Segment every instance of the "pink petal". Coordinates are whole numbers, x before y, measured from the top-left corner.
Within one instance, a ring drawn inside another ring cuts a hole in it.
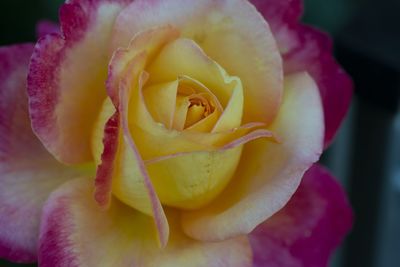
[[[115,160],[117,155],[118,145],[120,129],[120,124],[119,113],[116,112],[107,122],[105,126],[104,132],[103,143],[104,149],[102,153],[101,159],[102,163],[98,166],[96,175],[95,184],[95,200],[103,207],[107,207],[110,203],[111,198],[112,182],[112,177],[114,169]]]
[[[98,0],[94,1],[82,0],[80,1],[69,1],[61,7],[60,14],[61,34],[54,33],[45,36],[37,44],[31,61],[28,80],[28,90],[30,106],[30,113],[34,130],[48,150],[59,160],[65,163],[80,163],[90,161],[92,157],[90,150],[90,141],[93,125],[106,94],[105,83],[107,76],[109,38],[111,34],[111,28],[117,15],[128,1],[122,0],[118,1]]]
[[[26,79],[29,59],[33,50],[33,45],[28,44],[0,48],[0,257],[17,262],[33,262],[37,260],[37,239],[39,227],[39,222],[42,206],[51,191],[70,177],[79,175],[74,171],[69,170],[59,165],[43,147],[32,131],[28,114],[28,103],[26,95]]]
[[[336,62],[332,55],[332,42],[327,35],[311,27],[300,24],[298,20],[302,13],[302,0],[250,0],[264,16],[269,23],[277,41],[280,50],[284,59],[284,68],[286,74],[302,71],[307,71],[316,81],[320,90],[324,108],[325,122],[325,148],[332,141],[350,105],[352,93],[352,81]]]
[[[336,247],[342,242],[344,237],[351,229],[353,217],[352,212],[345,193],[339,184],[329,172],[319,165],[315,165],[307,171],[297,191],[287,205],[280,211],[257,228],[250,234],[250,238],[253,249],[254,257],[254,267],[323,267],[327,266],[329,258]]]
[[[297,23],[302,14],[303,10],[303,0],[249,0],[263,15],[271,26],[273,28],[279,27],[281,25],[287,23],[291,24],[292,23]]]
[[[60,29],[59,30],[59,25],[51,21],[47,20],[41,20],[43,21],[39,21],[36,26],[36,34],[38,38],[44,37],[45,35],[53,33],[59,33]]]
[[[39,266],[44,267],[66,266],[73,267],[87,266],[106,267],[112,266],[121,267],[129,266],[136,267],[166,266],[189,267],[251,267],[251,252],[249,243],[246,236],[241,236],[225,241],[213,243],[203,243],[186,237],[182,232],[179,226],[179,213],[172,210],[168,212],[168,218],[172,227],[171,237],[167,247],[161,249],[157,243],[155,230],[151,218],[113,199],[110,208],[106,211],[98,209],[91,196],[92,190],[91,180],[77,179],[64,184],[51,195],[44,208],[40,236]]]

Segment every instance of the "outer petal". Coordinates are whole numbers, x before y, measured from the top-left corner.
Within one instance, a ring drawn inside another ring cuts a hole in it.
[[[277,118],[270,130],[277,134],[281,140],[279,144],[260,139],[246,144],[242,154],[242,158],[235,175],[227,189],[209,206],[199,211],[187,212],[183,214],[183,225],[185,233],[194,238],[204,240],[219,240],[240,234],[249,233],[258,225],[271,216],[285,205],[297,188],[305,171],[317,160],[322,151],[323,131],[323,116],[318,89],[312,79],[306,73],[300,73],[285,78],[285,92],[284,101]]]
[[[45,35],[53,33],[59,33],[60,29],[59,30],[59,25],[51,21],[47,20],[43,20],[39,22],[38,22],[36,26],[36,34],[38,38],[44,37]]]
[[[262,14],[267,20],[271,26],[273,30],[277,27],[281,26],[283,24],[287,23],[291,24],[293,23],[297,23],[302,14],[303,10],[303,0],[250,0],[251,3],[256,6],[256,7]]]
[[[64,185],[52,194],[44,209],[43,221],[40,237],[40,244],[39,265],[43,267],[65,266],[76,267],[94,266],[103,267],[119,266],[158,267],[170,266],[201,267],[205,266],[216,267],[242,267],[251,266],[251,251],[246,237],[241,237],[217,243],[206,243],[195,241],[185,236],[180,230],[176,212],[172,210],[168,215],[172,229],[170,242],[166,248],[160,249],[157,245],[155,229],[152,227],[151,218],[144,215],[122,204],[114,199],[109,211],[100,211],[91,197],[91,183],[85,180],[78,179]]]
[[[350,105],[352,92],[352,83],[348,75],[341,69],[332,56],[332,43],[329,37],[325,34],[313,28],[299,24],[298,20],[302,12],[302,1],[298,0],[250,0],[264,16],[270,25],[284,59],[284,68],[286,74],[302,71],[307,71],[316,81],[320,90],[324,108],[325,124],[325,146],[329,145],[342,121]]]
[[[285,73],[292,73],[302,71],[307,71],[314,78],[318,85],[320,92],[324,108],[325,126],[325,139],[324,141],[325,147],[328,146],[334,137],[342,121],[346,114],[351,102],[353,84],[350,78],[341,68],[336,62],[332,56],[331,41],[329,37],[315,29],[305,26],[298,26],[296,31],[299,42],[298,46],[291,51],[284,55],[285,63]]]
[[[180,29],[183,37],[193,39],[205,52],[209,56],[221,65],[231,75],[240,77],[243,83],[245,99],[244,107],[244,123],[255,121],[270,123],[275,116],[280,105],[282,92],[282,80],[283,76],[281,58],[276,46],[274,38],[267,23],[249,2],[245,0],[207,0],[201,1],[179,0],[174,1],[152,0],[135,0],[118,16],[116,23],[113,48],[127,44],[132,36],[139,31],[158,26],[170,24]]]
[[[93,1],[83,0],[81,1],[70,1],[61,7],[60,12],[61,34],[54,34],[48,35],[41,39],[36,46],[31,62],[28,80],[28,89],[30,104],[30,112],[33,128],[48,150],[59,160],[66,163],[79,163],[91,160],[90,145],[90,137],[93,124],[106,94],[105,83],[109,58],[108,53],[108,47],[111,30],[115,18],[127,1],[123,0],[114,1],[100,0]]]
[[[29,59],[33,49],[33,45],[28,44],[0,48],[0,257],[17,262],[33,262],[37,260],[37,241],[40,215],[43,204],[51,191],[70,177],[79,175],[78,171],[70,170],[62,167],[50,156],[33,133],[29,122],[26,92],[26,78]]]
[[[250,238],[254,254],[254,267],[262,267],[266,266],[271,267],[323,267],[327,266],[329,258],[334,249],[339,245],[352,226],[352,213],[344,191],[334,178],[326,170],[316,164],[306,173],[297,191],[287,205],[280,211],[268,220],[258,227],[250,234]]]

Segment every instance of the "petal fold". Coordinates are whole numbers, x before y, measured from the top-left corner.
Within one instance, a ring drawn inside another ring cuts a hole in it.
[[[148,215],[152,216],[155,223],[160,244],[162,248],[167,244],[169,237],[169,226],[162,206],[150,179],[142,158],[130,133],[128,126],[128,105],[131,93],[131,89],[129,85],[132,81],[128,80],[121,84],[120,96],[119,101],[120,105],[119,109],[121,130],[122,130],[116,164],[117,168],[113,178],[112,190],[115,196],[130,206],[135,208]]]

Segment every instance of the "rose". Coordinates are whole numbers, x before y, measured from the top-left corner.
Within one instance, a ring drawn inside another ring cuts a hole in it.
[[[0,255],[14,261],[29,262],[38,259],[41,266],[244,266],[274,264],[287,267],[294,262],[323,264],[348,229],[351,217],[343,193],[327,174],[318,167],[311,168],[289,205],[274,216],[286,203],[297,188],[305,171],[317,160],[322,150],[325,115],[325,144],[329,143],[347,108],[350,94],[349,81],[330,56],[329,42],[318,32],[296,23],[301,7],[298,1],[253,1],[268,22],[245,0],[222,1],[144,0],[128,1],[68,1],[60,10],[61,34],[53,33],[41,38],[33,51],[28,70],[29,120],[23,92],[31,45],[2,48],[2,114],[1,209],[3,226],[0,237]],[[327,248],[314,255],[298,248],[304,245]],[[344,214],[340,226],[324,222],[336,217],[338,211]],[[314,239],[327,232],[332,234],[321,247]],[[30,132],[30,123],[41,143]],[[314,212],[324,204],[326,212]],[[305,216],[295,213],[300,206]],[[32,220],[20,220],[28,215]],[[41,208],[44,202],[43,214],[40,219]]]

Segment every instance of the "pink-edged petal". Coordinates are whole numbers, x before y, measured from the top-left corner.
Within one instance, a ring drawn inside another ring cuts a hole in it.
[[[109,40],[114,19],[128,1],[117,1],[99,0],[95,1],[84,0],[80,1],[69,1],[60,8],[61,35],[55,33],[47,35],[40,40],[36,46],[31,61],[28,79],[28,88],[30,113],[34,130],[45,146],[58,160],[69,164],[86,162],[92,159],[90,149],[90,139],[94,122],[106,94],[105,83],[107,76]]]
[[[54,33],[58,33],[60,32],[60,28],[59,25],[51,21],[47,20],[41,20],[43,21],[39,21],[36,26],[36,36],[39,38],[41,38],[48,34]]]
[[[37,261],[37,241],[41,209],[50,192],[70,177],[79,176],[78,171],[68,169],[59,165],[43,147],[32,131],[28,114],[28,100],[26,94],[26,79],[29,59],[33,50],[33,45],[28,44],[0,48],[0,258],[5,258],[11,261],[24,263]]]
[[[266,18],[268,22],[271,26],[273,30],[277,27],[285,23],[297,23],[303,12],[303,0],[249,0],[262,14]]]
[[[353,217],[352,212],[345,193],[338,182],[322,166],[315,165],[306,172],[298,189],[287,205],[275,215],[259,226],[249,235],[253,249],[254,257],[254,267],[324,267],[328,265],[328,261],[335,248],[337,248],[351,228]]]
[[[348,75],[336,62],[332,55],[331,42],[330,37],[317,30],[307,26],[298,26],[296,31],[299,42],[298,46],[284,55],[285,65],[285,73],[293,73],[299,71],[307,71],[317,82],[320,92],[324,108],[325,128],[325,139],[324,141],[325,147],[331,143],[339,127],[347,112],[350,105],[353,91],[353,84],[351,79]]]
[[[325,124],[325,147],[328,146],[334,137],[349,107],[351,100],[353,84],[349,76],[342,70],[333,57],[332,42],[329,36],[311,27],[300,24],[298,20],[302,13],[302,1],[298,0],[250,0],[264,16],[270,25],[284,59],[284,68],[286,74],[302,71],[307,71],[314,79],[317,83],[319,87],[324,108]]]
[[[111,199],[112,183],[112,177],[114,169],[115,160],[117,155],[119,138],[120,130],[120,123],[119,114],[117,111],[107,122],[105,126],[104,132],[103,143],[103,151],[101,157],[101,164],[98,166],[96,175],[95,184],[95,199],[101,207],[108,207]]]
[[[135,73],[142,70],[149,62],[152,59],[159,53],[163,46],[177,38],[180,34],[178,30],[168,25],[162,25],[162,27],[157,27],[147,31],[144,30],[132,36],[129,43],[126,48],[118,47],[114,53],[109,65],[109,71],[108,78],[106,83],[108,94],[116,106],[118,106],[119,90],[119,82],[126,75],[126,71],[133,60],[137,60],[138,57],[143,57],[143,63],[138,64],[137,70]]]
[[[42,221],[40,239],[39,266],[43,267],[66,266],[72,267],[91,266],[101,267],[118,266],[148,267],[153,266],[218,267],[250,267],[252,259],[249,243],[246,236],[240,236],[233,239],[215,243],[205,243],[196,241],[185,236],[179,228],[179,214],[172,210],[167,213],[171,226],[171,237],[167,247],[160,249],[157,243],[156,233],[151,218],[113,199],[109,210],[105,211],[99,210],[91,195],[92,191],[92,185],[89,180],[77,179],[65,184],[53,193],[45,206]]]
[[[196,239],[207,240],[220,240],[240,234],[250,233],[254,228],[282,208],[288,201],[297,188],[305,171],[318,159],[323,147],[323,113],[318,88],[310,76],[305,73],[299,73],[285,77],[285,93],[283,103],[277,118],[270,130],[279,137],[280,143],[275,143],[260,138],[245,145],[240,163],[234,176],[225,191],[207,207],[199,210],[183,213],[182,222],[185,233]]]
[[[127,84],[123,84],[120,92],[120,96],[119,100],[120,104],[120,122],[122,130],[123,139],[124,141],[122,145],[125,147],[125,152],[120,158],[123,164],[128,165],[121,168],[124,169],[131,168],[125,177],[123,174],[118,187],[125,186],[127,188],[119,188],[119,193],[123,192],[126,194],[125,199],[131,199],[128,193],[140,192],[142,200],[149,203],[150,214],[154,219],[160,244],[163,248],[167,244],[169,237],[169,226],[162,206],[153,186],[142,158],[130,133],[128,122],[128,105],[130,97],[130,90]],[[133,174],[136,176],[129,176]],[[130,203],[135,205],[137,203]],[[145,203],[144,206],[148,206]]]
[[[172,1],[154,0],[150,1],[144,0],[136,0],[123,10],[116,20],[113,38],[113,47],[116,48],[127,44],[132,36],[140,31],[155,27],[169,24],[181,30],[182,37],[191,39],[199,45],[209,57],[216,61],[231,75],[240,77],[244,88],[244,123],[259,121],[269,124],[275,117],[281,103],[283,71],[281,57],[277,48],[276,43],[267,23],[250,3],[245,0],[212,0],[196,1],[178,0]]]

